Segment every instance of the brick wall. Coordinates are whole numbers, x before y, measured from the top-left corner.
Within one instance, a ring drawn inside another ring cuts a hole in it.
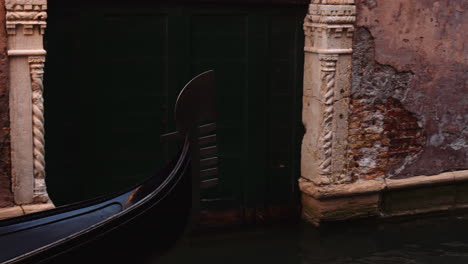
[[[401,102],[393,98],[386,99],[385,102],[380,101],[377,103],[369,104],[368,99],[356,98],[351,100],[350,117],[350,125],[348,141],[349,143],[349,156],[350,160],[349,171],[353,180],[363,179],[365,180],[381,178],[389,176],[397,175],[405,164],[411,162],[418,157],[422,150],[425,141],[425,137],[416,117],[410,112],[403,108]]]
[[[8,61],[6,44],[5,19],[5,11],[4,0],[0,0],[0,208],[13,205],[13,196],[11,191],[10,172],[11,165],[10,158],[10,145],[9,122],[8,77]]]

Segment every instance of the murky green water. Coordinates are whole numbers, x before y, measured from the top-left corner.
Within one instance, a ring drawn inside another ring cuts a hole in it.
[[[360,263],[375,263],[379,264],[396,263],[416,263],[441,263],[445,264],[468,263],[468,215],[434,217],[421,219],[403,220],[384,223],[360,222],[346,223],[322,227],[318,229],[306,224],[280,225],[258,228],[242,229],[234,231],[213,232],[209,234],[187,237],[175,248],[161,258],[152,261],[147,264],[201,263],[206,264],[279,263],[297,263],[306,264],[319,263],[323,264]]]

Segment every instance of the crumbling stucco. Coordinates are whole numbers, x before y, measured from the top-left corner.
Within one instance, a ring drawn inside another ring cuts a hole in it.
[[[349,142],[348,155],[350,160],[349,169],[350,176],[355,180],[377,179],[397,175],[407,166],[416,160],[421,153],[425,138],[417,117],[403,107],[401,103],[405,98],[408,85],[414,75],[409,72],[398,72],[389,65],[382,65],[375,61],[375,55],[374,40],[369,32],[364,28],[357,28],[353,48],[353,78],[351,90],[349,133],[348,142]]]
[[[375,61],[375,55],[374,40],[370,33],[365,28],[361,27],[356,30],[353,48],[353,63],[352,96],[355,98],[361,98],[366,99],[366,103],[373,104],[385,103],[388,98],[393,98],[400,101],[404,100],[408,85],[413,75],[411,72],[398,72],[392,67],[388,65],[382,65]]]
[[[467,98],[468,70],[468,53],[465,42],[468,37],[468,2],[444,0],[434,1],[416,0],[412,1],[400,0],[357,0],[356,4],[357,8],[357,26],[361,28],[356,34],[353,61],[353,81],[350,120],[353,118],[355,104],[363,104],[363,107],[383,106],[382,110],[375,110],[375,130],[382,129],[382,118],[376,118],[380,115],[384,115],[384,129],[386,120],[390,121],[385,99],[391,97],[393,106],[398,109],[393,118],[393,124],[399,126],[406,122],[410,127],[397,127],[393,141],[408,145],[405,158],[385,166],[381,174],[372,177],[384,177],[388,176],[405,177],[420,175],[431,175],[450,170],[459,170],[468,168],[468,102]],[[370,54],[363,51],[367,42],[366,36],[372,39],[375,56],[369,64],[363,64]],[[370,160],[376,155],[368,152],[368,159],[357,160],[364,164],[375,166]],[[385,151],[381,144],[373,147]],[[365,74],[370,74],[373,78],[367,78]],[[354,124],[350,121],[350,131]],[[411,129],[416,123],[418,128]],[[400,134],[401,129],[408,131]]]

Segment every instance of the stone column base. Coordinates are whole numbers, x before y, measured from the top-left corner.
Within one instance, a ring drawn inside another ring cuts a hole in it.
[[[332,222],[352,219],[373,217],[382,218],[452,210],[468,208],[468,170],[463,171],[449,172],[431,176],[419,176],[406,179],[391,179],[356,182],[351,184],[319,186],[305,179],[300,179],[299,184],[302,194],[302,217],[307,221],[315,225],[325,222]]]
[[[49,203],[35,204],[17,206],[4,208],[0,208],[0,220],[15,217],[33,213],[48,210],[55,208],[55,207],[50,201]]]

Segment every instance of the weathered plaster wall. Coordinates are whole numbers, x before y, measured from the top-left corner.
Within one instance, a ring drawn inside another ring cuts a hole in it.
[[[353,68],[353,81],[351,97],[349,137],[350,171],[353,178],[369,179],[383,177],[403,177],[435,174],[450,170],[468,169],[468,150],[467,146],[468,134],[468,51],[465,43],[468,38],[468,2],[444,0],[437,1],[415,0],[357,0],[356,4],[357,8],[357,29],[354,41]]]
[[[11,170],[10,154],[9,111],[8,74],[8,63],[7,48],[6,44],[7,42],[5,26],[5,4],[3,0],[0,0],[0,207],[5,207],[13,205],[13,196],[11,190],[11,184],[10,180]]]

